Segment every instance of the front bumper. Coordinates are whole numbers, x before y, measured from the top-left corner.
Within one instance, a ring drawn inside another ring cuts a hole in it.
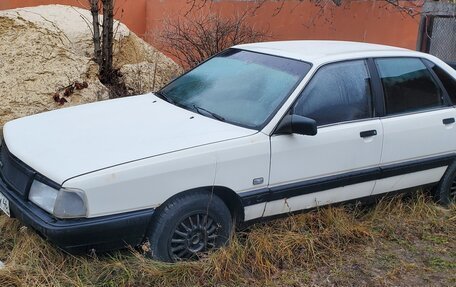
[[[83,219],[60,220],[53,217],[32,203],[25,200],[8,188],[4,181],[0,177],[0,192],[9,200],[11,216],[18,219],[25,225],[30,227],[43,237],[69,253],[76,254],[86,253],[92,250],[99,252],[118,249],[129,246],[136,246],[143,243],[155,209],[149,209],[126,213],[95,218]]]

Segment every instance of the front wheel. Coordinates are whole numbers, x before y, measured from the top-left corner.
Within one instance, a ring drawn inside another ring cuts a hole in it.
[[[435,192],[435,197],[436,201],[444,206],[448,206],[452,203],[456,202],[456,160],[448,167],[440,182],[439,183]]]
[[[222,200],[215,195],[204,191],[197,191],[172,198],[169,202],[165,203],[154,217],[151,230],[148,235],[149,242],[151,247],[150,256],[155,259],[168,262],[173,262],[181,260],[190,260],[197,259],[202,255],[227,243],[233,227],[232,217],[230,211]]]

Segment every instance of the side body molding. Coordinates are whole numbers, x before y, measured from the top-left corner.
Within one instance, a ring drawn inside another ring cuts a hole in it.
[[[239,194],[245,207],[246,206],[287,198],[314,193],[327,190],[350,185],[402,175],[447,166],[456,159],[456,153],[447,154],[396,164],[387,165],[376,168],[370,168],[362,170],[315,179],[308,180],[276,187],[259,189]]]

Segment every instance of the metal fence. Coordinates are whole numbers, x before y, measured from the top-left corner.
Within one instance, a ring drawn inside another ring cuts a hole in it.
[[[452,17],[434,17],[432,27],[430,38],[431,36],[430,42],[429,53],[438,57],[446,61],[456,61],[456,18]]]
[[[439,5],[429,5],[424,7],[425,9],[421,22],[420,34],[419,37],[418,50],[429,53],[438,57],[445,61],[449,61],[456,62],[456,4],[449,4],[443,5],[439,4]],[[426,3],[430,4],[434,3]]]

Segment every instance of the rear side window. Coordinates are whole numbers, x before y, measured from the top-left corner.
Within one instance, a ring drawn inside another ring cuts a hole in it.
[[[430,72],[421,60],[416,58],[386,58],[375,60],[384,89],[386,111],[387,115],[411,112],[436,107],[443,105],[442,91],[433,78]]]
[[[453,105],[456,105],[456,79],[455,79],[444,70],[430,61],[424,60],[429,63],[429,65],[438,77],[442,83],[448,94],[451,100]]]
[[[294,108],[294,114],[301,115],[316,120],[318,126],[341,122],[350,121],[372,117],[372,96],[369,76],[365,61],[361,60],[330,64],[320,68],[300,96]]]

